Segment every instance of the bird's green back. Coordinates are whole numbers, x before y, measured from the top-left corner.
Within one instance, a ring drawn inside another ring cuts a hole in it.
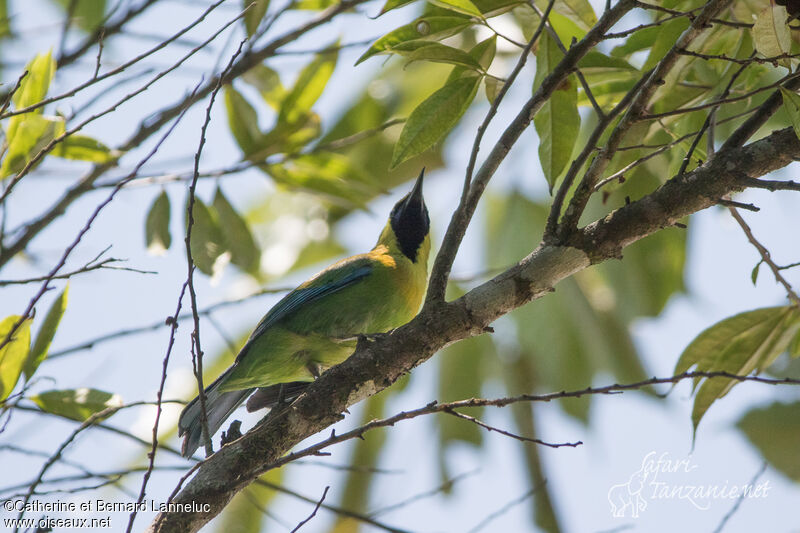
[[[267,386],[289,381],[313,380],[313,366],[325,368],[341,362],[353,352],[356,335],[385,332],[406,323],[419,311],[427,283],[427,263],[430,247],[429,235],[423,240],[413,262],[400,249],[391,226],[387,224],[373,250],[341,260],[321,272],[284,297],[262,320],[240,353],[232,370],[220,388],[224,391]]]

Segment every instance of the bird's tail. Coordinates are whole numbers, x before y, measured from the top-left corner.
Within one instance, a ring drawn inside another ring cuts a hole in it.
[[[209,436],[214,434],[239,405],[252,393],[254,389],[249,389],[226,392],[219,391],[220,385],[232,369],[232,368],[224,373],[205,389],[205,403]],[[198,396],[185,406],[179,419],[179,435],[185,435],[181,452],[184,457],[191,457],[200,445],[202,440],[202,409]]]

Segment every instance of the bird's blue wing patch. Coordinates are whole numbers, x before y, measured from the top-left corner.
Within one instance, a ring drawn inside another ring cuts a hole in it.
[[[366,264],[355,268],[350,272],[339,279],[303,288],[296,289],[275,305],[260,322],[250,338],[255,339],[274,323],[287,316],[302,306],[323,297],[336,292],[350,285],[367,276],[372,270],[372,265]]]

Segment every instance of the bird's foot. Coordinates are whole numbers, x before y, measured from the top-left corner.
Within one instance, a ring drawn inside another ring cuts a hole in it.
[[[285,402],[285,385],[286,384],[282,383],[279,386],[278,393],[276,401],[276,404],[279,406],[284,404]]]
[[[241,437],[242,436],[241,429],[241,421],[235,419],[230,425],[227,431],[222,432],[220,445],[221,447]]]
[[[388,330],[390,331],[379,333],[371,333],[359,334],[356,336],[357,340],[357,344],[368,343],[372,343],[376,341],[380,338],[389,335],[393,330]]]
[[[310,372],[314,379],[318,379],[322,372],[322,367],[318,363],[310,362],[306,364],[306,369]]]

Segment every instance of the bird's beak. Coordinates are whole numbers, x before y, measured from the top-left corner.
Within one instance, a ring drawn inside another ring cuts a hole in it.
[[[396,205],[392,216],[400,220],[409,217],[414,220],[427,213],[423,195],[423,181],[425,168],[423,168],[414,185],[411,191],[399,201]]]
[[[415,205],[422,207],[425,205],[422,189],[423,189],[423,181],[425,169],[423,168],[418,177],[413,188],[406,198],[403,208],[404,211]]]

